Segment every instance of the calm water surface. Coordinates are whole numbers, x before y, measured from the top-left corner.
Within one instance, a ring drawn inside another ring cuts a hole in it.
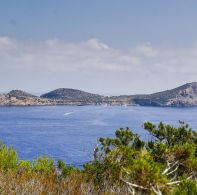
[[[179,120],[189,123],[192,128],[197,129],[197,108],[165,108],[132,106],[128,107],[115,106],[111,107],[93,106],[47,106],[45,107],[0,107],[0,139],[2,139],[4,143],[11,145],[18,150],[20,159],[28,159],[32,160],[35,157],[41,155],[48,155],[56,159],[62,159],[68,164],[79,166],[85,162],[91,160],[93,148],[96,144],[99,137],[104,136],[113,136],[116,129],[120,127],[129,127],[146,139],[150,136],[142,128],[143,122],[148,121],[157,123],[161,121],[171,124],[177,125]]]

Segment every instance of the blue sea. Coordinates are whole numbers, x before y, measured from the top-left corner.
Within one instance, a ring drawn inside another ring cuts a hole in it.
[[[42,155],[47,155],[54,158],[56,160],[60,159],[64,160],[67,164],[71,164],[75,166],[80,166],[85,162],[90,161],[92,158],[93,149],[96,145],[99,137],[113,137],[115,130],[121,127],[128,127],[143,137],[141,138],[149,140],[150,136],[143,128],[143,123],[146,121],[150,121],[158,124],[160,121],[177,126],[179,120],[184,121],[189,124],[192,128],[197,129],[197,108],[168,108],[150,107],[130,106],[126,107],[122,106],[109,106],[105,107],[101,106],[48,106],[38,107],[34,107],[0,107],[0,138],[5,144],[10,145],[17,150],[20,158],[32,160],[35,157]]]

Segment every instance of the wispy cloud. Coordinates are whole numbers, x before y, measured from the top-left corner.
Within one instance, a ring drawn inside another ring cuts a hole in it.
[[[97,74],[104,74],[103,79],[107,81],[111,77],[116,77],[121,74],[121,79],[123,79],[123,73],[127,77],[131,77],[124,79],[129,83],[136,82],[154,84],[156,90],[166,79],[173,84],[194,80],[196,78],[197,70],[197,47],[195,46],[188,48],[158,47],[154,47],[151,43],[144,43],[131,48],[129,51],[122,51],[111,47],[95,38],[76,43],[68,43],[58,39],[42,41],[43,42],[28,42],[15,40],[8,37],[0,37],[0,77],[7,72],[20,72],[27,75],[39,71],[47,73],[55,73],[76,74],[80,79],[80,74],[86,73],[90,73],[96,77]],[[118,82],[122,83],[127,88],[124,81],[119,80]],[[159,83],[156,86],[155,82]]]

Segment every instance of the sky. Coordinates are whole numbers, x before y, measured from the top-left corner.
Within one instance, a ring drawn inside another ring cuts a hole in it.
[[[84,90],[90,92],[108,95],[153,93],[159,91],[173,88],[189,82],[197,81],[197,0],[191,0],[90,0],[0,0],[0,92],[7,92],[13,89],[20,89],[34,93],[43,93],[58,88],[72,88]]]

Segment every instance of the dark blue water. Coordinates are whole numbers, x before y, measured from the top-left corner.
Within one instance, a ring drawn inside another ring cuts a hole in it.
[[[142,125],[144,121],[149,121],[157,123],[161,121],[171,124],[178,125],[178,119],[189,123],[192,128],[197,129],[197,108],[168,108],[146,107],[131,106],[129,107],[113,106],[109,107],[95,106],[48,106],[44,107],[0,107],[0,139],[2,139],[5,144],[11,145],[16,148],[21,159],[29,159],[31,160],[35,157],[41,155],[48,155],[56,159],[63,159],[67,164],[80,165],[85,162],[91,160],[93,149],[97,142],[97,139],[102,136],[113,136],[116,129],[120,127],[129,127],[146,139],[148,138],[147,132],[143,130]]]

